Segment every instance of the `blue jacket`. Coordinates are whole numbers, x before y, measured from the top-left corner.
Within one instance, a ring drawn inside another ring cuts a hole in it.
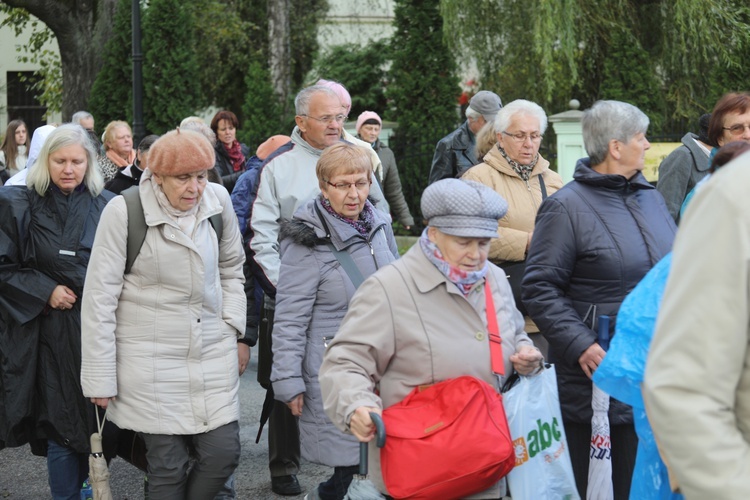
[[[625,297],[657,262],[671,250],[676,228],[662,197],[640,173],[629,179],[619,175],[602,175],[589,168],[589,158],[578,161],[574,175],[574,180],[549,197],[539,209],[522,285],[522,297],[530,315],[549,343],[549,360],[556,363],[561,407],[564,421],[586,423],[591,421],[591,398],[592,384],[578,363],[579,357],[597,340],[595,318],[606,313],[611,319],[610,334],[614,332],[616,316]],[[614,400],[610,404],[610,424],[632,423],[632,413],[629,406]]]

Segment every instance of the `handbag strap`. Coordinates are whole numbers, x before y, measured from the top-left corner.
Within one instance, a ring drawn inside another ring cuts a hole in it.
[[[489,280],[485,280],[485,288],[487,325],[489,334],[490,348],[492,371],[497,374],[501,375],[505,374],[502,347],[502,339],[500,335],[495,307]]]
[[[544,184],[543,174],[540,174],[538,177],[539,182],[541,191],[542,199],[543,202],[547,197],[547,192],[545,182]]]
[[[349,252],[336,249],[332,242],[328,241],[327,244],[330,249],[354,285],[356,290],[364,280],[363,275],[357,267]]]

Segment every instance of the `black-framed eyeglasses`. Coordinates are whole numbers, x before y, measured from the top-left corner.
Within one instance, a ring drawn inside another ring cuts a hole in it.
[[[327,180],[324,180],[327,184],[342,192],[347,192],[351,190],[353,185],[357,191],[361,191],[368,187],[372,184],[372,181],[366,181],[362,180],[352,183],[339,182],[334,184]]]
[[[330,124],[335,121],[340,124],[344,123],[347,119],[347,115],[342,114],[334,115],[327,115],[320,117],[315,117],[308,115],[302,114],[298,116],[306,117],[320,122],[326,124]]]

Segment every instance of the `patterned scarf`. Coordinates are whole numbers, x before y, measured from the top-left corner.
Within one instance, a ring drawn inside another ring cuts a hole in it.
[[[524,181],[528,181],[530,177],[531,172],[537,163],[539,159],[539,154],[537,153],[535,157],[531,163],[527,165],[522,165],[517,162],[509,157],[504,149],[503,149],[498,142],[497,147],[503,157],[509,164],[513,169]]]
[[[233,167],[233,171],[236,172],[242,170],[245,164],[245,157],[242,152],[240,143],[236,140],[234,140],[230,148],[226,146],[226,144],[222,143],[223,147],[227,152]]]
[[[362,236],[368,236],[375,223],[374,216],[371,205],[366,202],[362,211],[360,212],[358,220],[352,220],[342,216],[335,211],[328,200],[321,196],[321,203],[325,210],[335,218],[344,222],[351,226]]]
[[[136,156],[135,150],[131,150],[128,155],[128,158],[124,158],[120,156],[112,149],[108,149],[106,152],[106,157],[110,159],[117,167],[122,168],[133,164]]]
[[[482,269],[475,271],[465,271],[455,267],[450,264],[443,258],[442,254],[436,244],[431,241],[428,236],[428,228],[425,228],[419,240],[420,246],[427,259],[431,262],[443,273],[446,278],[457,286],[465,297],[470,291],[476,283],[485,278],[488,270],[488,266],[486,260]]]

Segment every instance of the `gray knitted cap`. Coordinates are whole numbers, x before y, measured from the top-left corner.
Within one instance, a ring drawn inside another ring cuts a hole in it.
[[[498,238],[498,220],[505,216],[509,204],[500,195],[490,188],[478,182],[455,179],[443,179],[428,186],[423,193],[421,200],[422,215],[428,220],[428,225],[438,229],[442,232],[454,236],[476,238]]]

